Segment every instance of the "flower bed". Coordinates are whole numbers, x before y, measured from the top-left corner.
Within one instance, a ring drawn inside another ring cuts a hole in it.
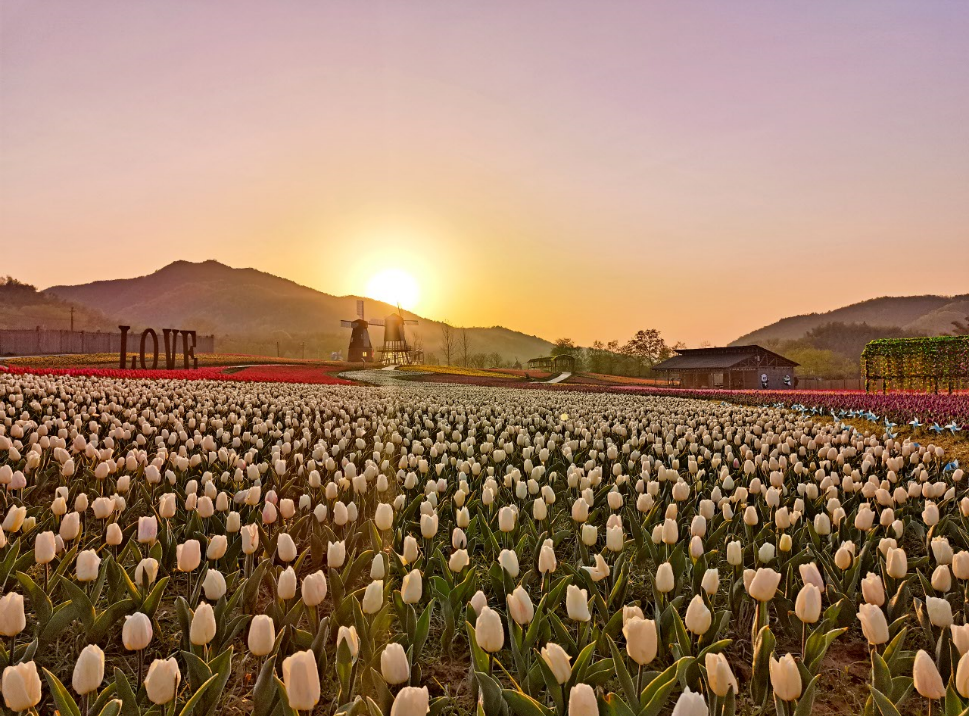
[[[915,418],[924,423],[936,422],[940,425],[954,421],[964,429],[968,422],[968,397],[966,393],[957,394],[896,393],[882,394],[868,393],[860,391],[764,391],[675,389],[623,386],[615,389],[646,395],[664,395],[725,401],[748,405],[764,405],[783,404],[787,406],[801,406],[826,412],[870,411],[881,418],[897,423],[905,423]]]
[[[41,356],[29,356],[0,358],[0,364],[15,366],[39,368],[117,367],[119,358],[118,353],[88,353]],[[331,361],[322,361],[318,359],[302,359],[228,353],[199,353],[197,357],[199,366],[213,366],[269,364],[314,365],[335,370],[343,369],[349,364]],[[183,361],[182,353],[176,353],[176,365]],[[164,363],[164,353],[160,351],[159,362]]]
[[[406,366],[399,366],[397,370],[403,372],[415,372],[430,373],[438,375],[447,375],[466,376],[487,378],[508,379],[508,376],[498,371],[484,370],[454,366],[432,365],[410,365]]]
[[[0,370],[0,484],[6,493],[0,544],[0,659],[5,713],[113,714],[442,716],[449,714],[720,716],[771,712],[783,714],[866,713],[919,714],[927,698],[934,713],[964,713],[970,632],[965,610],[969,571],[966,476],[943,446],[848,431],[824,417],[774,406],[775,392],[733,394],[735,401],[759,396],[771,406],[740,406],[674,391],[646,398],[631,390],[521,389],[409,384],[395,371],[356,371],[397,382],[393,389],[230,382],[262,375],[259,366],[222,374],[220,380],[133,380]],[[851,686],[839,667],[848,654],[856,664]],[[305,366],[265,371],[308,379]]]
[[[26,367],[16,366],[0,366],[0,373],[63,376],[80,376],[148,380],[211,380],[237,382],[305,383],[314,384],[350,384],[350,382],[331,374],[338,366],[317,367],[303,366],[274,365],[246,367],[233,372],[226,372],[226,368],[219,366],[201,367],[197,369],[182,370],[140,370],[88,367],[66,368]]]

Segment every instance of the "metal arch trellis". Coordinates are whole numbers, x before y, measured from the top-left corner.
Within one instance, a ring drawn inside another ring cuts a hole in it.
[[[896,390],[930,392],[962,390],[968,389],[968,357],[970,350],[970,336],[939,336],[920,338],[878,339],[867,344],[861,356],[862,373],[868,393],[881,381],[881,388],[883,393]]]

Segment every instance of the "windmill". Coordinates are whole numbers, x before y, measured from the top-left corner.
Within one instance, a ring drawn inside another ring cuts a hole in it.
[[[405,319],[399,305],[397,312],[389,314],[383,321],[384,331],[384,339],[382,347],[379,351],[380,357],[380,362],[386,365],[401,364],[411,364],[420,363],[423,359],[423,352],[413,347],[407,340],[404,325],[417,325],[418,321],[414,319]]]
[[[348,350],[348,362],[374,362],[374,353],[368,330],[368,325],[385,325],[380,319],[368,322],[364,317],[364,300],[357,300],[356,304],[357,310],[357,317],[354,321],[341,320],[341,326],[352,328],[351,338]]]

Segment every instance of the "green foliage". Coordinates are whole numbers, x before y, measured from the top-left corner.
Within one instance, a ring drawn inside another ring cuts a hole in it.
[[[970,338],[966,336],[936,336],[938,337],[875,340],[867,344],[862,354],[862,372],[868,388],[872,381],[883,380],[885,389],[894,390],[912,390],[936,392],[941,389],[959,389],[967,387],[968,357],[970,350]]]

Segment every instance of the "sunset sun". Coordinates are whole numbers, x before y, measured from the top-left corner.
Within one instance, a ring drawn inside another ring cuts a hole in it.
[[[421,295],[417,281],[408,272],[395,268],[391,268],[380,271],[368,281],[366,292],[367,296],[409,310],[414,309]]]

